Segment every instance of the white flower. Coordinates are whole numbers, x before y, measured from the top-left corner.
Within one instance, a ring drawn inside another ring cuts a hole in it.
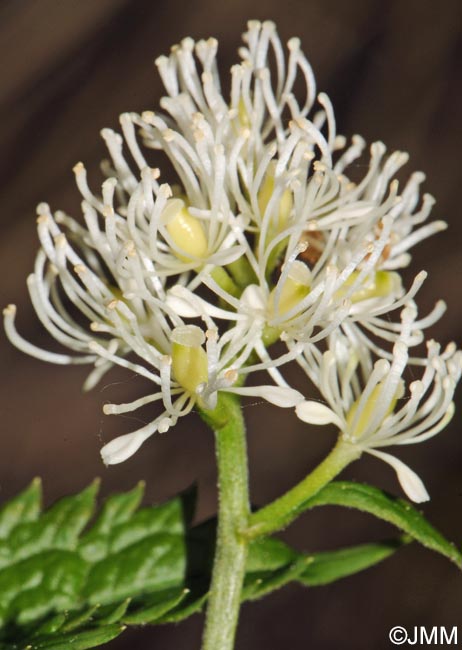
[[[106,128],[102,133],[114,162],[114,169],[108,169],[109,173],[115,173],[102,186],[102,201],[90,191],[86,179],[86,170],[81,162],[74,169],[78,186],[84,198],[82,206],[93,244],[102,236],[107,238],[106,247],[117,248],[117,242],[133,242],[146,265],[163,281],[170,276],[212,267],[228,264],[241,256],[244,250],[238,245],[233,231],[236,218],[230,209],[226,193],[223,188],[220,169],[223,165],[223,153],[221,153],[221,163],[214,159],[215,183],[218,189],[210,200],[206,192],[195,204],[189,200],[180,192],[166,183],[159,185],[158,180],[160,173],[158,169],[151,169],[143,158],[138,179],[130,172],[130,183],[127,183],[127,166],[122,156],[122,137]],[[127,124],[133,125],[127,116],[123,114],[121,121],[129,144],[131,139]],[[98,217],[104,220],[104,232],[100,233]]]
[[[324,92],[318,96],[319,110],[309,119],[317,96],[313,74],[296,38],[288,42],[288,62],[273,23],[251,21],[244,36],[246,47],[240,49],[241,63],[232,67],[230,99],[223,97],[217,69],[217,40],[195,42],[187,37],[169,55],[156,61],[168,95],[160,101],[164,113],[126,113],[120,117],[124,138],[107,129],[102,131],[112,158],[111,172],[118,180],[118,194],[127,197],[119,212],[127,217],[128,232],[124,232],[124,220],[120,220],[121,237],[131,239],[165,286],[165,277],[180,276],[180,284],[195,292],[203,283],[217,295],[211,306],[224,299],[231,314],[247,306],[264,316],[265,326],[276,336],[303,341],[318,341],[343,322],[369,345],[374,335],[390,338],[389,313],[413,299],[425,276],[420,273],[407,293],[394,269],[409,262],[408,249],[419,240],[446,226],[442,221],[411,231],[427,219],[433,200],[425,195],[422,209],[413,213],[419,201],[419,187],[424,175],[414,174],[400,196],[394,175],[407,159],[407,155],[397,151],[386,159],[383,143],[372,144],[369,170],[357,185],[348,179],[348,168],[363,153],[364,141],[356,135],[348,147],[343,136],[337,136],[333,108]],[[147,146],[163,150],[176,170],[180,184],[175,188],[157,184],[158,170],[153,174],[137,141],[135,126],[139,126]],[[88,204],[105,215],[114,211],[111,200],[101,203],[87,188],[83,166],[77,166],[77,182]],[[306,89],[304,105],[299,105],[292,92],[299,71]],[[143,177],[141,185],[122,154],[124,140]],[[440,302],[428,323],[436,321],[445,307]],[[271,57],[277,61],[276,75],[271,74]]]
[[[165,431],[197,404],[207,409],[215,408],[218,390],[261,397],[280,406],[292,407],[302,399],[301,395],[281,381],[279,386],[260,385],[250,388],[234,386],[239,372],[252,373],[253,367],[248,361],[254,347],[254,332],[244,323],[238,323],[219,338],[217,325],[204,313],[207,330],[207,349],[202,348],[206,334],[196,325],[188,324],[166,305],[163,283],[155,273],[142,245],[138,248],[132,240],[126,240],[106,223],[106,230],[99,229],[95,213],[86,206],[87,231],[59,213],[54,219],[45,203],[39,206],[38,231],[42,247],[37,256],[35,270],[28,280],[29,292],[38,316],[52,337],[76,354],[59,354],[40,349],[26,341],[19,335],[14,326],[15,308],[12,304],[4,310],[6,332],[12,343],[25,352],[45,361],[57,363],[94,363],[94,368],[84,386],[90,389],[111,366],[120,365],[150,380],[156,387],[156,391],[129,404],[104,406],[106,414],[127,412],[161,399],[166,412],[141,429],[111,442],[101,452],[106,463],[125,461],[154,431]],[[77,318],[69,312],[68,302],[81,314]],[[140,361],[132,361],[133,353]],[[66,235],[60,227],[68,229]]]
[[[158,374],[150,372],[150,378],[157,386],[156,392],[128,404],[106,404],[103,411],[107,414],[119,414],[131,411],[158,400],[162,400],[166,411],[149,424],[134,432],[118,437],[103,447],[101,453],[105,464],[116,464],[125,460],[135,452],[148,437],[157,431],[163,433],[176,423],[179,417],[186,415],[197,405],[205,409],[215,409],[217,402],[217,394],[219,390],[240,395],[258,396],[280,407],[288,408],[294,406],[304,399],[302,395],[290,387],[282,386],[261,385],[247,388],[233,385],[238,379],[239,374],[235,367],[239,363],[243,363],[248,357],[245,344],[240,335],[231,331],[219,340],[216,330],[207,330],[205,335],[201,328],[194,325],[184,325],[173,329],[170,336],[171,344],[171,355],[163,355],[157,364]],[[132,367],[110,355],[95,342],[90,348],[112,361],[130,368]],[[247,367],[246,371],[251,371],[253,367]],[[207,338],[206,350],[203,345]]]
[[[207,269],[182,284],[194,292],[201,282],[215,293],[209,309],[214,310],[218,300],[226,302],[229,320],[242,316],[248,306],[275,335],[300,341],[318,341],[342,323],[374,350],[373,338],[395,336],[396,324],[390,323],[388,314],[412,300],[426,276],[420,272],[407,292],[395,270],[409,263],[409,250],[415,243],[446,227],[441,220],[424,226],[434,200],[427,194],[419,208],[419,188],[424,174],[414,173],[400,195],[394,175],[407,160],[407,154],[398,151],[387,157],[385,146],[379,142],[371,145],[369,167],[363,179],[354,184],[347,175],[360,156],[366,143],[355,135],[350,146],[337,134],[333,109],[324,92],[317,97],[313,75],[296,38],[288,42],[288,62],[272,22],[251,21],[244,36],[246,46],[239,51],[243,62],[232,67],[230,100],[224,99],[217,70],[217,42],[213,39],[195,43],[189,38],[176,45],[169,56],[156,60],[168,95],[161,103],[166,115],[147,113],[129,118],[141,127],[146,145],[164,150],[176,169],[189,202],[197,204],[210,194],[215,166],[213,157],[218,146],[225,159],[221,181],[236,220],[230,228],[244,255],[214,275]],[[299,71],[306,88],[306,102],[301,107],[291,92]],[[422,324],[434,323],[445,309],[442,301]],[[277,63],[276,76],[270,72],[273,55]],[[136,154],[133,133],[126,140]],[[316,99],[319,103],[318,111],[310,118]],[[415,343],[421,342],[421,333],[416,331]]]
[[[120,119],[122,135],[108,129],[101,130],[111,158],[102,165],[107,178],[98,195],[90,189],[82,162],[73,168],[82,198],[83,224],[60,211],[52,214],[47,203],[38,205],[38,231],[41,247],[28,285],[32,303],[43,326],[70,354],[45,351],[24,340],[14,328],[15,306],[5,309],[5,332],[18,349],[49,362],[93,364],[84,388],[92,388],[113,365],[123,366],[153,382],[155,391],[129,404],[105,406],[105,413],[127,412],[159,400],[165,409],[153,422],[106,445],[102,455],[108,464],[127,459],[154,431],[164,431],[195,406],[213,410],[219,390],[260,397],[280,406],[295,406],[303,399],[287,382],[279,368],[298,358],[315,384],[329,390],[320,351],[313,346],[326,337],[331,345],[346,341],[346,356],[371,364],[372,354],[389,359],[393,370],[407,349],[423,341],[422,330],[435,322],[445,309],[441,300],[426,318],[405,317],[403,323],[391,322],[390,313],[412,302],[426,275],[419,272],[408,290],[404,288],[397,270],[409,262],[412,245],[446,226],[442,221],[425,224],[434,199],[425,194],[421,205],[418,191],[424,175],[414,174],[400,194],[394,176],[408,156],[398,151],[386,157],[383,143],[371,145],[369,165],[363,179],[353,184],[350,171],[365,147],[363,139],[355,135],[350,143],[337,134],[333,107],[324,92],[317,95],[313,74],[296,38],[287,43],[287,57],[272,22],[250,21],[240,53],[241,61],[232,67],[229,98],[223,95],[217,70],[217,40],[195,42],[188,38],[156,62],[167,92],[158,112],[124,113]],[[359,395],[347,404],[329,403],[329,411],[300,404],[298,411],[321,421],[336,413],[337,421],[347,423],[345,414]],[[149,165],[149,148],[162,150],[176,176],[160,184],[161,171]],[[257,370],[267,371],[275,385],[241,386],[246,375]],[[377,438],[388,420],[384,415],[372,433],[356,435],[354,444]],[[267,347],[281,339],[287,348],[274,359]],[[305,93],[301,104],[293,94],[301,79]],[[384,348],[397,340],[393,354]]]
[[[303,357],[298,359],[308,376],[317,385],[326,404],[311,400],[300,403],[296,408],[297,416],[305,422],[318,425],[333,424],[338,427],[343,441],[383,460],[394,468],[403,489],[411,500],[420,502],[429,498],[422,481],[410,468],[392,455],[378,450],[393,445],[408,445],[425,441],[440,432],[450,420],[454,412],[453,395],[462,370],[462,352],[456,350],[455,344],[450,344],[444,352],[440,352],[440,346],[433,341],[429,341],[427,358],[421,360],[423,370],[421,378],[406,384],[403,375],[409,360],[407,343],[415,311],[412,307],[403,310],[403,320],[400,336],[394,345],[391,363],[383,358],[373,362],[367,348],[354,348],[342,338],[332,337],[330,350],[322,353],[313,346],[306,346]]]

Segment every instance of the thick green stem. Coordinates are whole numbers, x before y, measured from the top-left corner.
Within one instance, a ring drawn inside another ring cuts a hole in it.
[[[206,622],[202,650],[232,650],[237,626],[247,554],[248,541],[240,533],[247,528],[250,510],[249,506],[247,456],[244,422],[239,402],[231,396],[221,394],[217,408],[213,411],[203,412],[202,416],[215,431],[218,474],[219,502],[217,536],[214,563],[206,617]]]
[[[263,508],[251,515],[245,535],[249,540],[268,535],[284,528],[294,520],[304,509],[306,502],[328,483],[350,463],[361,455],[361,451],[353,445],[339,440],[328,456],[309,474],[299,483],[282,496]]]

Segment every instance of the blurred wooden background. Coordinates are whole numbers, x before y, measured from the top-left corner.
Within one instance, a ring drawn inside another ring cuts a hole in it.
[[[336,108],[339,131],[348,135],[359,132],[369,140],[382,139],[390,149],[405,149],[412,155],[408,170],[421,169],[428,175],[424,189],[437,196],[434,217],[448,220],[450,230],[417,248],[413,272],[426,268],[431,274],[419,297],[424,311],[440,296],[448,301],[449,312],[432,334],[443,342],[460,339],[462,314],[460,193],[461,189],[461,3],[457,0],[442,0],[438,3],[409,0],[309,0],[262,0],[229,2],[161,0],[1,0],[0,9],[0,181],[1,188],[0,303],[18,303],[20,331],[35,341],[47,343],[29,304],[25,284],[36,251],[35,206],[40,200],[78,215],[80,198],[73,184],[72,165],[83,159],[97,183],[99,159],[106,154],[98,132],[103,126],[116,126],[120,111],[155,109],[162,91],[152,60],[183,37],[219,37],[222,71],[233,63],[248,18],[275,19],[283,41],[297,34],[314,68],[319,88],[329,93]],[[151,439],[130,462],[106,470],[98,459],[101,443],[134,427],[132,419],[104,417],[100,408],[105,401],[130,400],[137,392],[137,380],[116,373],[89,395],[80,394],[85,370],[52,366],[28,358],[6,344],[3,335],[0,344],[2,434],[0,448],[0,499],[10,497],[36,475],[43,475],[47,501],[85,486],[96,474],[103,477],[103,492],[129,488],[140,478],[148,480],[148,502],[163,500],[198,479],[200,489],[199,518],[215,510],[215,481],[212,438],[194,414],[166,435]],[[461,621],[462,579],[451,565],[428,552],[410,546],[375,569],[332,586],[310,591],[291,586],[263,601],[245,607],[238,636],[238,650],[314,649],[321,650],[389,648],[388,631],[393,625],[455,625]],[[296,418],[259,404],[249,404],[247,409],[253,500],[260,504],[282,492],[305,474],[333,441],[322,430],[308,433]],[[462,542],[462,451],[459,409],[450,429],[427,444],[398,451],[422,475],[433,498],[424,511],[450,538]],[[307,551],[390,536],[392,530],[361,515],[333,509],[307,515],[284,534],[287,540]],[[148,647],[177,650],[198,648],[202,621],[198,616],[180,626],[130,631],[108,647],[134,650]],[[345,475],[400,492],[393,474],[376,460],[367,458],[352,466]]]

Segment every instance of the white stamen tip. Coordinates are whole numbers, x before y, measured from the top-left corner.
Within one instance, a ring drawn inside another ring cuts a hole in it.
[[[16,305],[12,304],[8,304],[3,310],[3,312],[4,316],[13,317],[15,316],[17,310]]]

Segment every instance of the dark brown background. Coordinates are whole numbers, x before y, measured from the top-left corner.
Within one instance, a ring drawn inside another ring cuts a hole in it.
[[[450,311],[433,332],[441,341],[459,340],[462,313],[460,235],[461,157],[460,0],[420,1],[259,0],[250,5],[244,2],[113,0],[2,0],[0,7],[0,139],[1,227],[0,252],[1,304],[18,303],[20,331],[46,345],[26,295],[25,277],[31,271],[36,247],[35,206],[40,200],[78,214],[79,196],[73,185],[72,165],[82,159],[95,176],[104,149],[98,133],[102,126],[116,126],[119,112],[156,108],[162,89],[151,62],[184,36],[218,36],[223,71],[233,62],[247,18],[275,19],[283,40],[298,34],[316,73],[319,88],[329,93],[336,108],[340,132],[350,135],[360,131],[368,140],[383,139],[391,149],[400,148],[411,152],[409,170],[422,169],[428,174],[425,188],[438,198],[434,216],[447,219],[451,229],[417,249],[413,270],[427,269],[431,274],[419,297],[427,310],[436,298],[446,297]],[[140,478],[148,479],[147,501],[161,501],[198,479],[200,488],[199,518],[215,510],[215,480],[212,439],[194,414],[169,433],[150,441],[127,463],[105,470],[98,457],[102,441],[136,427],[132,419],[103,417],[100,407],[105,400],[129,400],[138,394],[137,379],[115,374],[89,395],[79,392],[85,370],[52,366],[28,358],[5,343],[1,338],[1,407],[3,428],[0,449],[0,497],[6,500],[37,474],[44,478],[47,501],[83,487],[96,475],[103,476],[103,493],[131,487]],[[389,648],[388,631],[392,625],[455,625],[462,622],[462,578],[448,562],[412,545],[376,569],[316,591],[291,586],[258,603],[244,606],[237,644],[238,650],[280,650]],[[301,478],[334,440],[321,430],[309,433],[292,415],[254,403],[247,406],[253,501],[262,504]],[[423,510],[451,538],[462,542],[462,452],[459,410],[450,429],[427,444],[398,451],[423,476],[433,499]],[[363,515],[332,509],[306,515],[284,535],[300,549],[314,550],[382,538],[393,531]],[[131,631],[109,645],[113,648],[155,648],[183,650],[199,647],[202,618],[196,617],[180,626]],[[367,457],[345,472],[346,477],[369,481],[398,493],[400,489],[390,469]]]

